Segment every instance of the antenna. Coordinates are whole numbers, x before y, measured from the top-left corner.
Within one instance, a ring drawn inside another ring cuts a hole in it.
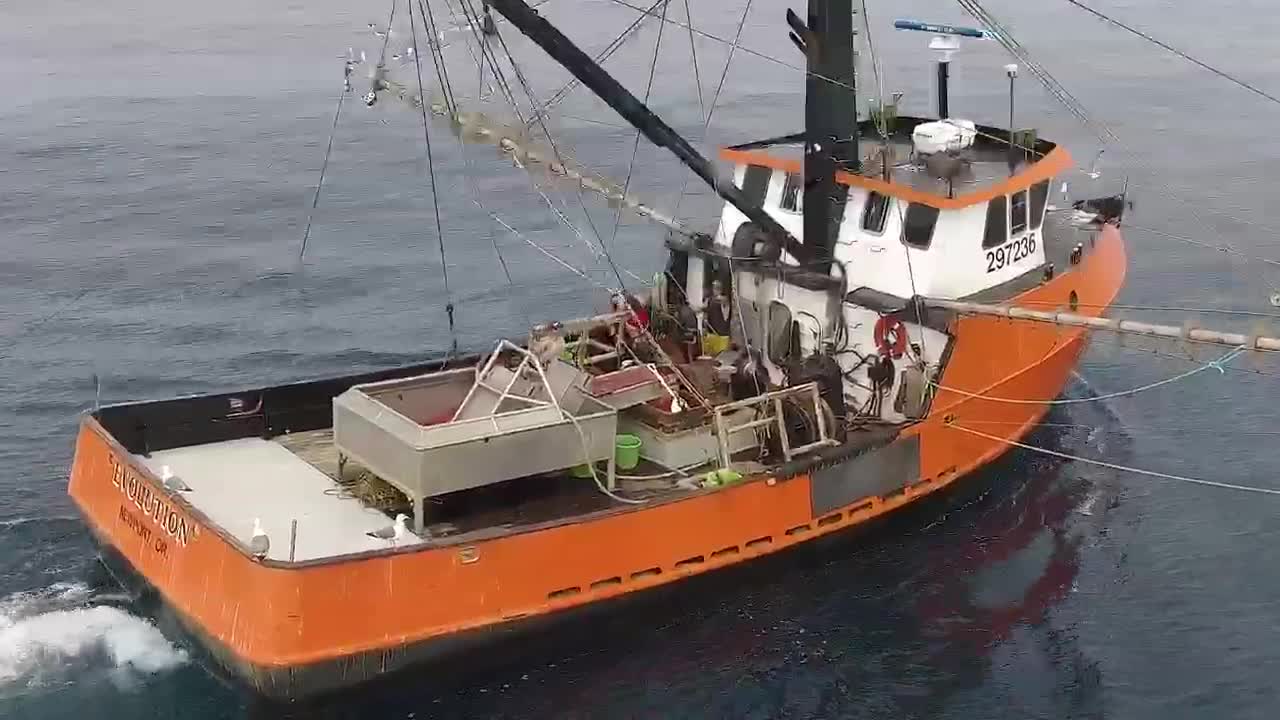
[[[929,48],[938,53],[937,74],[937,101],[939,118],[944,120],[949,117],[948,101],[949,66],[954,54],[960,50],[960,37],[981,38],[989,37],[987,32],[980,29],[899,19],[894,22],[895,29],[928,32],[933,33]]]

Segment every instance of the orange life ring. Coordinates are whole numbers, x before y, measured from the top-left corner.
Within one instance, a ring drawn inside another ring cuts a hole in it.
[[[905,325],[897,318],[882,315],[876,322],[874,329],[874,341],[881,354],[890,356],[895,359],[902,357],[906,349],[907,341],[907,335]]]

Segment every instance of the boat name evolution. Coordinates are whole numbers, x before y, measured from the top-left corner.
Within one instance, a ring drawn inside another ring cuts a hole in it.
[[[150,483],[141,478],[137,472],[113,456],[110,460],[112,467],[112,484],[140,510],[154,524],[182,547],[186,547],[190,540],[198,536],[199,527],[190,521],[163,499]],[[121,518],[133,527],[137,523],[131,516],[127,516],[122,505]],[[146,528],[134,527],[134,531],[140,532]]]

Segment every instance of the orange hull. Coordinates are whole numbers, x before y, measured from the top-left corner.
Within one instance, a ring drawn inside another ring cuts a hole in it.
[[[1026,434],[1047,410],[1045,403],[1000,403],[943,390],[936,394],[928,418],[906,429],[895,442],[919,444],[919,477],[902,488],[814,515],[809,471],[790,477],[762,478],[664,503],[466,544],[405,548],[307,563],[256,562],[180,497],[172,497],[90,416],[82,423],[68,489],[96,537],[155,588],[188,629],[202,639],[222,664],[266,694],[288,697],[341,687],[416,661],[424,647],[473,631],[502,628],[529,619],[631,593],[776,552],[811,539],[859,525],[935,493],[1005,452],[1008,445],[947,427],[973,419],[983,431],[1014,440]],[[1087,342],[1083,330],[987,317],[963,317],[954,321],[955,344],[940,385],[995,397],[1049,400],[1059,395]],[[1018,299],[1044,307],[1067,307],[1070,294],[1076,292],[1081,312],[1097,314],[1116,297],[1125,276],[1126,254],[1119,230],[1108,225],[1081,263]]]

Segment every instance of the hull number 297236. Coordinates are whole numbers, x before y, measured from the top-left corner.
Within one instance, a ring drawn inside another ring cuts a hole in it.
[[[1037,244],[1036,233],[1031,233],[985,253],[987,264],[986,273],[994,272],[1002,269],[1034,254]]]

